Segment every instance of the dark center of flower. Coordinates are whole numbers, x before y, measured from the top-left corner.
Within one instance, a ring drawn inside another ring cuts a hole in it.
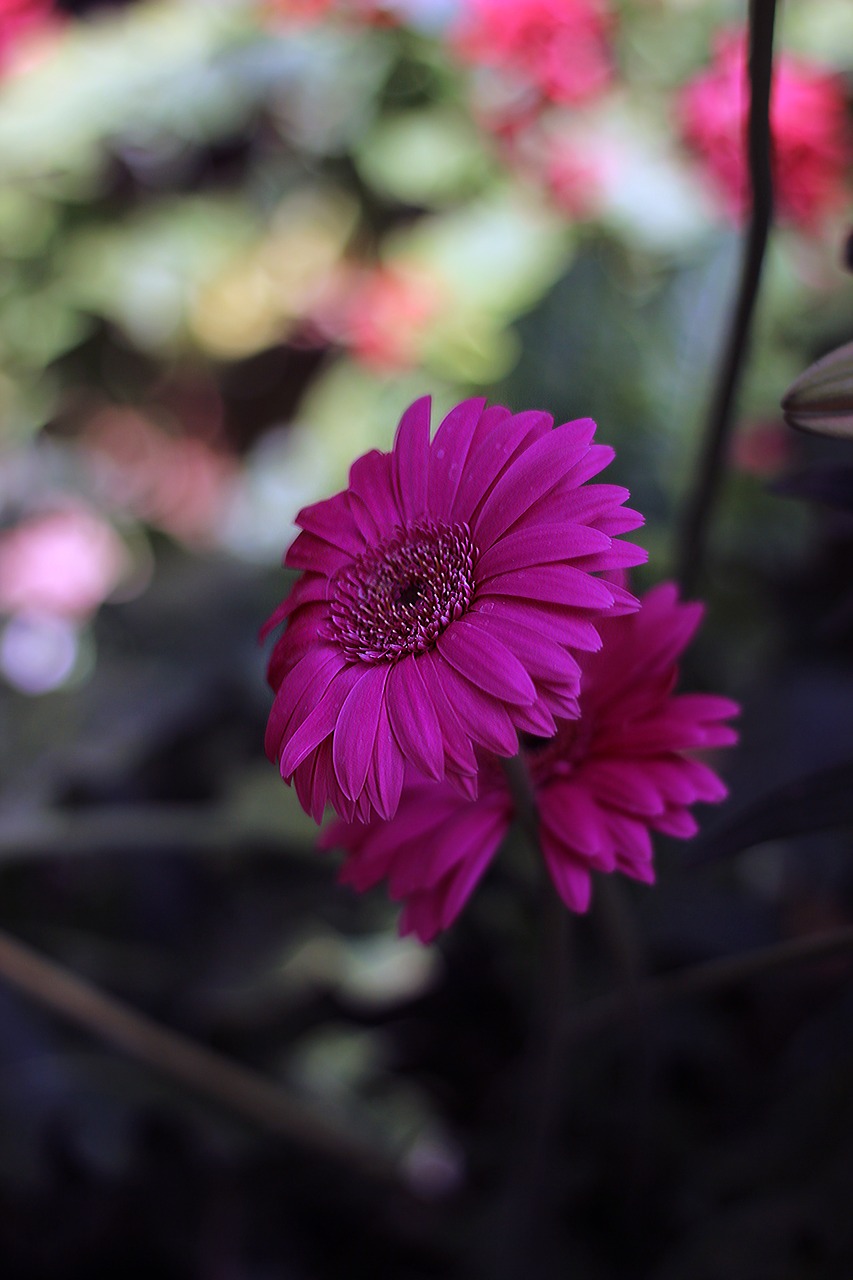
[[[393,536],[361,555],[333,578],[330,603],[330,631],[349,660],[368,663],[393,662],[406,655],[421,652],[430,647],[449,624],[467,610],[473,594],[475,549],[467,526],[422,519],[396,531]]]

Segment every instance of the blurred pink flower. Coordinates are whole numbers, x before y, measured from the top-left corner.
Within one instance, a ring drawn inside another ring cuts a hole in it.
[[[327,326],[334,337],[348,347],[355,359],[370,368],[381,370],[405,369],[418,363],[424,332],[440,307],[442,299],[439,284],[424,273],[395,267],[378,267],[357,273],[348,281]]]
[[[276,18],[292,19],[304,23],[318,22],[328,17],[337,16],[349,18],[375,25],[394,25],[398,20],[391,6],[385,5],[379,0],[265,0],[264,10]]]
[[[459,19],[452,36],[455,48],[465,60],[507,71],[534,87],[544,98],[554,102],[575,105],[598,97],[612,81],[613,69],[608,37],[613,15],[604,0],[463,0]]]
[[[236,469],[235,461],[200,438],[169,435],[143,415],[132,409],[112,407],[100,410],[88,423],[84,440],[104,502],[160,528],[190,545],[207,545],[213,542]]]
[[[40,33],[58,24],[52,0],[0,0],[0,73],[14,62],[22,46]]]
[[[852,155],[844,85],[840,78],[818,64],[783,53],[776,57],[770,115],[774,142],[774,175],[779,215],[806,229],[813,229],[825,215],[843,205],[847,197],[846,181]],[[733,217],[743,217],[748,204],[746,143],[749,91],[746,79],[745,37],[739,32],[727,31],[719,35],[712,65],[682,89],[678,102],[682,133],[687,143],[702,157],[710,177]]]
[[[730,451],[731,463],[736,469],[763,479],[772,479],[791,466],[796,460],[796,451],[793,433],[778,422],[754,422],[742,425],[733,436]]]
[[[591,443],[596,425],[588,418],[554,428],[551,416],[538,410],[515,414],[481,400],[468,400],[448,413],[430,443],[430,400],[417,400],[401,418],[392,453],[373,451],[353,463],[349,489],[298,513],[301,530],[284,561],[303,575],[264,627],[264,633],[288,621],[270,659],[269,678],[276,696],[267,727],[266,748],[286,781],[293,781],[303,807],[319,821],[328,802],[348,821],[395,814],[407,763],[436,780],[446,777],[466,796],[476,791],[475,743],[503,757],[517,753],[516,729],[547,737],[555,731],[554,715],[576,715],[579,668],[575,653],[599,646],[597,624],[603,614],[634,610],[637,601],[623,588],[591,575],[645,560],[643,550],[615,538],[641,524],[641,516],[622,507],[628,492],[616,486],[585,484],[612,460],[613,450]]]
[[[698,749],[726,746],[737,740],[734,730],[724,722],[739,711],[730,699],[706,694],[674,694],[679,659],[700,624],[702,605],[678,603],[676,587],[666,583],[647,593],[639,612],[601,620],[602,649],[581,655],[580,718],[559,721],[556,735],[525,750],[537,801],[541,850],[557,891],[568,908],[583,913],[590,903],[592,872],[618,872],[647,883],[654,882],[652,830],[686,839],[698,830],[689,807],[698,802],[718,802],[727,791],[715,773],[692,754]],[[391,822],[335,823],[320,837],[323,848],[343,847],[348,853],[339,878],[361,892],[386,879],[393,899],[406,901],[399,929],[428,942],[457,917],[497,851],[513,819],[513,801],[499,762],[482,755],[479,794],[475,801],[460,795],[445,783],[428,782],[410,773],[396,816]]]
[[[0,536],[0,611],[10,614],[23,613],[82,619],[94,612],[120,582],[128,567],[128,557],[124,544],[112,528],[87,508],[74,505],[28,518]]]
[[[606,189],[607,167],[603,157],[597,149],[585,145],[575,138],[554,136],[549,142],[544,168],[545,182],[555,203],[572,218],[583,219],[592,216],[600,206]]]

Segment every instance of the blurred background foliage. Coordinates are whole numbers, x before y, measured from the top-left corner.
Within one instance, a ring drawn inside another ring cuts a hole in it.
[[[0,979],[0,1266],[5,1277],[406,1277],[498,1275],[488,1260],[513,1134],[538,927],[535,871],[521,846],[509,848],[452,934],[431,950],[396,940],[394,904],[335,887],[333,859],[314,855],[312,826],[262,755],[267,699],[257,629],[288,586],[279,564],[299,507],[340,487],[356,454],[389,444],[400,410],[426,391],[441,411],[470,393],[567,417],[592,415],[618,455],[607,478],[626,484],[646,519],[641,587],[670,575],[738,263],[740,228],[732,197],[707,163],[716,143],[689,135],[684,93],[711,66],[719,32],[744,26],[745,5],[724,0],[612,0],[576,79],[550,88],[459,38],[463,0],[148,0],[116,4],[5,0],[0,18],[0,924],[81,975],[288,1087],[405,1164],[405,1186],[390,1191],[219,1111],[30,1004]],[[849,127],[853,18],[848,0],[789,0],[778,43],[806,77],[830,75],[837,113],[815,140],[816,106],[793,108],[789,157],[814,201],[780,205],[705,587],[710,611],[686,680],[742,700],[742,749],[721,767],[733,796],[693,847],[660,847],[656,890],[607,886],[589,918],[573,921],[576,1000],[610,991],[632,970],[651,973],[852,923],[853,489],[849,441],[795,436],[778,413],[782,392],[813,358],[851,338]],[[850,962],[838,957],[672,1006],[580,1041],[571,1049],[538,1250],[509,1274],[751,1280],[850,1276],[853,1091]]]

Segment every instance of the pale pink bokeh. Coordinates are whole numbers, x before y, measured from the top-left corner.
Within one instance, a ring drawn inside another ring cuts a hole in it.
[[[107,407],[98,411],[88,423],[82,440],[102,500],[112,508],[148,522],[191,546],[211,545],[216,541],[218,529],[238,470],[234,458],[203,440],[192,436],[170,435],[138,410],[120,407]]]
[[[429,327],[448,299],[439,281],[424,271],[401,265],[354,267],[341,271],[332,282],[313,319],[323,333],[346,348],[358,363],[377,371],[395,371],[413,367],[419,362]]]
[[[84,619],[95,611],[119,584],[129,568],[129,557],[124,543],[112,527],[85,506],[73,504],[26,518],[0,536],[0,611],[7,614],[42,614],[71,619]]]

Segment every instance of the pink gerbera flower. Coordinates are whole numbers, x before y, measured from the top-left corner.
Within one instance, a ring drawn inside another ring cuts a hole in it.
[[[352,465],[348,490],[299,512],[301,530],[284,561],[303,575],[264,628],[288,623],[270,658],[269,678],[276,695],[266,734],[266,748],[317,822],[328,802],[347,820],[392,816],[398,805],[407,763],[435,781],[446,777],[467,796],[476,793],[476,744],[502,757],[517,753],[517,730],[548,737],[555,732],[554,715],[576,716],[579,669],[574,653],[600,647],[596,622],[602,614],[635,609],[636,601],[626,590],[591,575],[644,560],[641,549],[613,538],[641,524],[641,516],[623,507],[628,491],[615,486],[584,484],[612,460],[613,450],[591,443],[596,426],[589,418],[554,427],[552,416],[535,410],[518,414],[471,399],[450,411],[430,443],[430,401],[425,397],[405,411],[391,453],[372,451]]]
[[[698,830],[690,805],[723,800],[727,791],[715,772],[691,754],[694,750],[734,743],[735,731],[724,722],[739,711],[730,699],[706,694],[674,695],[678,659],[700,624],[702,605],[678,603],[675,586],[666,583],[647,593],[640,612],[602,621],[603,648],[583,656],[579,719],[560,721],[554,737],[525,750],[537,801],[541,850],[559,895],[572,911],[584,912],[590,901],[592,872],[620,872],[648,884],[654,880],[650,831],[686,838]],[[483,756],[479,798],[469,801],[447,786],[409,776],[396,818],[390,823],[335,824],[321,837],[324,848],[341,846],[349,852],[339,878],[362,892],[386,878],[392,898],[406,901],[400,929],[427,942],[454,921],[497,851],[513,819],[513,801],[499,762]]]

